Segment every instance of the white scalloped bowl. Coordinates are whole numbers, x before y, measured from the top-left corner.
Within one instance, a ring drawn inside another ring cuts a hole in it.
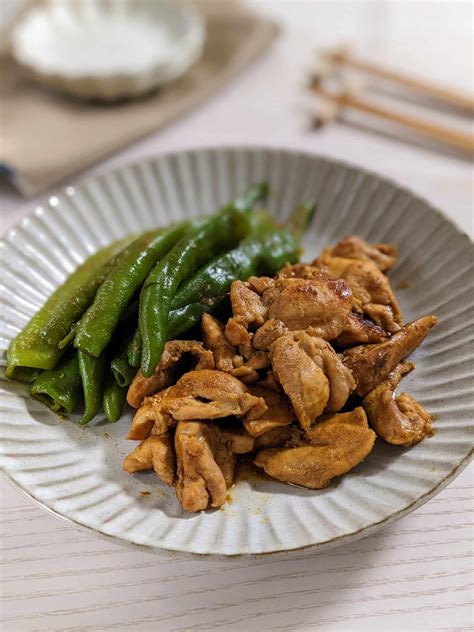
[[[11,38],[12,53],[16,61],[36,80],[54,89],[77,97],[107,101],[139,96],[182,75],[200,57],[205,39],[205,25],[201,14],[192,6],[183,2],[167,0],[89,0],[82,2],[55,0],[30,10],[14,29]]]
[[[60,516],[118,542],[161,553],[232,555],[269,554],[306,548],[311,553],[367,535],[426,502],[462,470],[469,460],[473,441],[472,343],[474,334],[473,273],[474,244],[441,213],[406,190],[371,173],[334,161],[297,152],[246,148],[199,150],[147,159],[66,189],[35,210],[4,238],[0,274],[4,298],[0,324],[0,347],[3,357],[9,342],[52,292],[88,255],[117,238],[158,224],[215,210],[251,183],[267,178],[271,188],[270,208],[281,221],[303,199],[317,200],[317,213],[304,238],[305,258],[310,259],[324,246],[349,233],[357,233],[370,240],[394,242],[399,248],[399,261],[390,276],[394,285],[409,282],[398,294],[406,319],[435,312],[441,321],[413,356],[418,368],[405,379],[403,389],[412,394],[434,415],[434,436],[407,450],[377,441],[375,449],[362,464],[329,488],[317,492],[258,478],[239,481],[231,491],[232,501],[221,510],[188,515],[180,509],[173,489],[161,485],[154,473],[124,474],[121,465],[132,444],[124,439],[131,419],[129,412],[116,424],[107,424],[102,420],[85,428],[77,426],[77,415],[63,422],[38,402],[27,397],[24,385],[4,381],[0,407],[0,464],[8,477],[40,504]]]

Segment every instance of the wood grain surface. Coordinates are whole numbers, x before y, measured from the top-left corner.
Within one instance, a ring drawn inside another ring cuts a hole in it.
[[[284,561],[255,560],[235,561],[181,561],[123,549],[76,528],[46,513],[8,484],[3,482],[3,508],[1,512],[1,541],[2,629],[8,632],[46,631],[133,630],[137,632],[223,629],[244,631],[325,629],[330,630],[469,630],[472,622],[472,467],[467,469],[446,489],[417,511],[372,536],[314,556],[297,555]]]
[[[1,610],[1,632],[132,630],[136,632],[169,632],[218,629],[248,632],[271,630],[394,630],[398,631],[473,630],[472,465],[444,490],[420,509],[374,535],[316,556],[299,555],[285,560],[179,561],[120,548],[46,513],[8,483],[0,480]],[[474,232],[472,211],[473,193],[471,165],[454,156],[442,155],[385,134],[369,134],[362,126],[337,124],[314,135],[307,130],[311,107],[301,97],[317,46],[326,48],[351,39],[360,51],[384,63],[413,71],[467,92],[472,84],[472,7],[466,2],[288,2],[256,2],[252,2],[282,22],[283,34],[272,50],[221,93],[193,113],[88,171],[94,173],[155,153],[193,146],[245,143],[288,146],[347,160],[394,179],[428,198],[472,236]],[[22,201],[11,187],[0,186],[1,225],[4,231],[26,214],[38,200]]]

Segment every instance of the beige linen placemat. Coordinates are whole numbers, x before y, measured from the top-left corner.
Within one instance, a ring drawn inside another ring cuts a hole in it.
[[[214,92],[267,48],[278,32],[274,23],[251,12],[239,4],[225,0],[214,0],[199,3],[207,18],[207,40],[202,57],[185,76],[146,99],[109,106],[83,103],[67,99],[44,90],[22,76],[12,62],[4,59],[0,63],[0,106],[1,110],[0,169],[8,174],[23,195],[33,195],[43,191],[52,185],[96,162],[190,110]]]

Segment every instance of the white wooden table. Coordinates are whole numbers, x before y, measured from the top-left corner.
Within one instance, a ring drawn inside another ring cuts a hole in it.
[[[120,630],[147,631],[209,630],[216,629],[251,631],[258,630],[472,630],[472,465],[439,495],[417,511],[371,537],[311,557],[299,556],[283,561],[178,561],[120,548],[47,514],[6,482],[1,482],[1,628],[7,632]],[[473,234],[471,168],[467,163],[340,124],[316,134],[309,134],[301,87],[311,64],[311,49],[351,38],[374,56],[426,73],[435,78],[469,89],[470,10],[469,3],[265,2],[259,7],[286,22],[287,29],[273,49],[226,89],[194,113],[89,171],[95,173],[138,157],[183,147],[223,144],[264,144],[295,147],[344,159],[375,170],[406,185],[438,205],[469,234]],[[8,186],[0,189],[3,231],[31,209],[35,201],[24,202]]]

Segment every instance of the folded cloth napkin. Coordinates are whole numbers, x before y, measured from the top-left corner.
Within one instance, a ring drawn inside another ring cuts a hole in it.
[[[247,65],[269,46],[277,34],[277,28],[274,23],[248,10],[237,2],[201,2],[197,5],[205,12],[207,23],[207,41],[201,58],[183,77],[145,99],[107,106],[74,101],[49,92],[24,78],[9,59],[1,60],[0,73],[2,80],[0,84],[0,123],[2,139],[0,143],[0,172],[9,176],[21,193],[28,196],[44,191],[52,185],[96,162],[190,110],[218,89],[235,74]]]

